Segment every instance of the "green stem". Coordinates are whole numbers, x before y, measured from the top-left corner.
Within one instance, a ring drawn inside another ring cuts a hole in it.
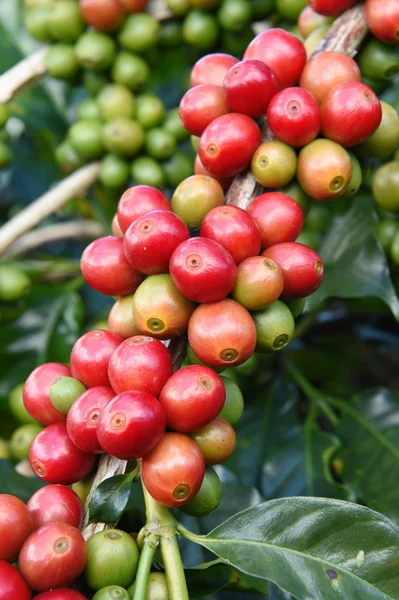
[[[159,540],[157,536],[152,533],[145,538],[140,557],[134,589],[133,600],[147,600],[148,580],[154,556]]]

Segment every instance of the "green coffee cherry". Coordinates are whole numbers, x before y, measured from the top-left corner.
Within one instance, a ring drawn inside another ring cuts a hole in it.
[[[136,101],[132,92],[124,86],[117,84],[109,84],[102,89],[97,98],[97,101],[102,118],[107,121],[119,118],[125,118],[130,119],[134,118],[136,110]]]
[[[90,96],[95,98],[106,84],[109,82],[107,76],[100,72],[93,71],[89,70],[85,70],[83,77],[83,84],[87,92]]]
[[[399,160],[386,163],[377,169],[377,170],[374,174],[372,182],[372,191],[375,199],[381,207],[387,210],[395,212],[399,211]]]
[[[327,25],[322,25],[316,29],[307,37],[303,43],[305,48],[308,59],[309,59],[321,41],[330,29],[330,25],[326,24]]]
[[[167,159],[172,155],[176,147],[176,141],[170,133],[161,128],[150,129],[146,134],[145,141],[145,148],[149,155],[157,159]]]
[[[77,120],[88,120],[101,121],[101,115],[99,107],[97,101],[93,98],[86,98],[78,105],[77,112]]]
[[[241,417],[244,409],[244,400],[240,388],[234,380],[223,375],[221,377],[225,386],[226,394],[225,404],[219,416],[229,422],[233,427],[237,424]]]
[[[174,189],[185,179],[193,174],[193,162],[184,152],[176,151],[163,165],[162,164],[166,179],[166,184],[170,187]]]
[[[24,10],[29,11],[41,6],[48,4],[52,4],[53,0],[24,0]]]
[[[239,36],[236,32],[223,30],[222,35],[222,44],[226,51],[232,54],[237,55],[242,55],[245,51],[248,45],[253,39],[253,34],[252,27],[249,25],[239,32]]]
[[[217,22],[214,16],[209,14],[203,13],[198,10],[191,10],[188,14],[183,23],[183,38],[186,43],[202,50],[206,50],[211,48],[216,44],[219,34]]]
[[[252,16],[253,20],[258,20],[270,15],[270,14],[275,8],[275,0],[251,0],[250,4],[252,12]]]
[[[399,54],[396,47],[384,43],[373,37],[364,47],[359,54],[357,59],[362,75],[376,81],[383,80],[390,81],[399,71]]]
[[[78,3],[73,0],[58,0],[52,4],[48,16],[48,28],[52,37],[58,41],[73,42],[83,33],[85,27],[80,8]]]
[[[0,300],[5,301],[14,301],[25,295],[30,290],[30,280],[27,275],[16,267],[15,266],[3,264],[4,265],[0,265]]]
[[[129,180],[130,172],[129,164],[121,157],[113,154],[109,154],[102,159],[100,170],[100,181],[105,187],[118,189],[124,187]]]
[[[176,48],[180,46],[183,42],[182,26],[179,21],[167,21],[161,24],[160,37],[159,43],[161,47],[168,48]]]
[[[392,241],[390,252],[391,259],[394,264],[399,265],[399,232],[396,232],[396,233]]]
[[[352,175],[346,190],[343,196],[338,200],[343,200],[351,198],[355,196],[360,187],[362,183],[362,172],[361,167],[358,160],[354,154],[350,152],[348,152],[351,158],[352,164]]]
[[[6,104],[0,104],[0,128],[3,128],[7,122],[9,118],[10,114],[10,110],[8,105]]]
[[[144,132],[141,126],[137,122],[124,118],[118,118],[108,122],[104,125],[103,136],[105,147],[109,152],[119,154],[125,156],[133,156],[139,152],[144,142]]]
[[[252,314],[257,332],[257,339],[256,352],[280,351],[288,345],[294,335],[295,329],[295,324],[293,316],[287,306],[282,302],[278,300],[265,308]]]
[[[223,1],[218,12],[218,20],[221,27],[227,31],[238,32],[245,28],[251,20],[251,9],[249,3],[245,0],[223,0]]]
[[[0,142],[2,142],[6,144],[10,144],[12,138],[6,129],[0,129]]]
[[[140,53],[148,50],[156,44],[159,38],[160,32],[160,24],[155,18],[148,14],[144,13],[138,13],[128,16],[124,22],[118,37],[120,43],[123,47],[132,52],[136,52]]]
[[[163,128],[171,134],[172,134],[177,142],[183,141],[189,137],[189,135],[187,131],[184,127],[179,116],[179,108],[175,108],[168,111],[163,125]]]
[[[321,241],[321,234],[315,231],[309,230],[302,230],[296,240],[296,242],[301,243],[317,251],[319,248]]]
[[[389,220],[383,220],[378,223],[376,227],[376,236],[383,248],[386,253],[389,252],[394,238],[396,234],[399,230],[399,221]]]
[[[179,509],[186,514],[199,517],[206,516],[216,509],[220,503],[222,495],[222,484],[216,472],[211,468],[207,468],[204,477],[200,490],[193,499]]]
[[[111,585],[113,586],[108,586],[101,589],[93,596],[92,600],[130,600],[130,596],[127,590],[119,586]]]
[[[12,457],[16,460],[22,460],[28,457],[30,447],[33,441],[36,436],[43,428],[38,424],[26,424],[22,425],[15,430],[10,440],[10,450]]]
[[[111,75],[112,78],[115,82],[125,86],[134,91],[136,90],[146,82],[149,76],[150,72],[148,65],[140,56],[127,52],[119,52],[117,55],[112,68]]]
[[[97,121],[83,120],[73,124],[68,133],[68,139],[73,147],[79,155],[88,160],[100,157],[104,153],[103,132],[103,127],[101,123]]]
[[[116,47],[114,40],[109,36],[107,34],[95,31],[86,31],[79,39],[76,45],[75,50],[78,61],[85,69],[91,69],[95,71],[99,71],[104,70],[110,67],[115,57]]]
[[[24,405],[23,398],[23,394],[24,384],[19,384],[11,391],[8,400],[9,407],[11,412],[17,421],[22,424],[37,424],[37,421],[29,414]]]
[[[331,212],[328,206],[319,202],[314,202],[311,206],[309,211],[305,219],[305,227],[310,230],[322,233],[326,232],[329,226],[331,219]]]
[[[165,175],[162,168],[157,161],[150,157],[142,156],[133,161],[131,168],[131,174],[136,184],[148,185],[159,188],[163,188],[165,185]]]
[[[7,441],[1,438],[0,439],[0,459],[9,459],[11,456],[9,448]]]
[[[306,217],[310,209],[311,205],[311,198],[303,190],[295,180],[286,186],[278,190],[279,191],[287,195],[297,202],[301,207],[305,217]]]
[[[56,44],[50,48],[46,58],[46,65],[47,73],[53,77],[67,80],[72,78],[79,72],[80,66],[75,54],[75,50],[73,46],[59,43],[61,44]]]
[[[78,397],[82,395],[86,390],[85,386],[79,381],[71,377],[64,376],[57,379],[52,385],[50,389],[50,398],[51,402],[55,408],[64,414],[67,414],[72,405]]]
[[[85,163],[81,156],[77,153],[75,149],[72,145],[68,140],[64,140],[56,149],[55,154],[56,161],[63,173],[68,174],[81,167]]]
[[[276,9],[280,17],[293,21],[297,20],[301,12],[306,6],[306,0],[276,0]]]
[[[51,42],[53,39],[49,29],[48,22],[49,14],[52,7],[50,4],[41,6],[39,6],[27,12],[25,19],[25,25],[28,32],[32,37],[39,41],[46,43]]]
[[[147,591],[146,600],[170,600],[169,590],[168,589],[167,580],[165,574],[160,572],[150,572],[148,580],[148,586]],[[135,581],[128,589],[130,595],[130,599],[134,597],[135,585]]]
[[[143,94],[137,98],[137,114],[136,116],[137,120],[144,129],[148,129],[156,127],[162,123],[165,117],[165,107],[161,99],[150,94]]]
[[[380,125],[371,137],[356,148],[356,149],[362,156],[364,155],[373,157],[386,158],[396,150],[399,144],[399,118],[395,108],[386,102],[381,101],[382,115],[382,119]]]
[[[199,148],[200,141],[200,137],[199,137],[192,135],[191,134],[190,139],[192,147],[195,152],[198,152]]]
[[[185,15],[189,11],[191,7],[190,0],[166,0],[166,4],[168,9],[170,10],[173,15],[177,17],[181,17]]]
[[[305,307],[306,302],[306,298],[300,298],[302,299],[291,300],[287,300],[286,303],[287,306],[295,319],[299,317],[303,312]]]

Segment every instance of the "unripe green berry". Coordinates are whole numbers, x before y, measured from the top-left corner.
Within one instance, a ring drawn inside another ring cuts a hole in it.
[[[213,469],[208,467],[205,472],[204,478],[200,489],[194,498],[184,505],[180,507],[181,511],[191,516],[201,517],[207,515],[217,508],[220,503],[222,495],[222,484],[219,477]]]
[[[17,428],[14,432],[10,440],[10,450],[12,457],[16,460],[22,460],[28,457],[30,447],[35,437],[43,428],[38,424],[25,424]]]
[[[137,114],[136,116],[137,120],[142,126],[145,129],[153,128],[159,125],[163,122],[165,115],[165,108],[161,99],[150,94],[145,94],[137,97]]]
[[[51,42],[53,38],[49,30],[48,21],[49,14],[52,7],[50,3],[33,9],[27,12],[25,19],[25,25],[30,36],[41,42]]]
[[[103,127],[100,122],[87,120],[88,121],[78,121],[74,124],[73,124],[68,133],[68,138],[71,144],[78,154],[88,160],[100,157],[104,153],[103,132]]]
[[[79,39],[76,45],[75,50],[78,61],[85,69],[91,69],[95,71],[100,71],[109,68],[113,62],[116,51],[116,46],[114,40],[107,34],[95,31],[86,31]]]
[[[280,351],[288,345],[294,335],[295,329],[295,324],[293,316],[287,306],[279,300],[266,307],[266,308],[252,313],[256,329],[257,339],[256,352]]]
[[[130,171],[129,165],[126,160],[125,160],[119,156],[112,154],[108,154],[102,159],[100,170],[100,181],[105,187],[118,189],[124,187],[127,183],[129,179]]]
[[[173,135],[177,142],[183,141],[189,137],[189,134],[186,129],[185,129],[179,116],[179,108],[175,108],[168,111],[163,125],[164,129]]]
[[[142,156],[133,161],[131,168],[131,174],[136,184],[147,185],[159,188],[163,188],[165,185],[165,175],[161,166],[157,161],[150,157]]]
[[[55,408],[64,414],[67,414],[72,405],[79,396],[83,394],[86,390],[85,386],[79,381],[71,377],[64,376],[57,379],[52,385],[50,389],[50,398],[51,402]]]
[[[97,101],[93,98],[86,98],[78,105],[77,112],[77,120],[88,120],[101,121],[101,115],[99,107]]]
[[[19,423],[24,424],[38,424],[36,420],[29,414],[25,407],[23,400],[23,394],[24,384],[19,384],[11,391],[9,395],[8,402],[9,407],[12,414]]]
[[[146,13],[136,13],[127,17],[122,27],[118,38],[121,45],[128,50],[135,52],[143,52],[148,50],[156,44],[159,38],[160,32],[160,24],[154,17]]]
[[[219,416],[229,422],[233,427],[237,424],[241,417],[244,409],[244,401],[242,393],[238,384],[232,379],[223,375],[221,377],[225,386],[226,394],[225,404]]]
[[[137,122],[124,118],[119,118],[107,122],[104,126],[103,132],[103,136],[105,147],[109,152],[119,154],[125,156],[133,156],[139,152],[144,142],[144,132],[142,128]]]
[[[6,124],[9,118],[10,114],[10,110],[8,104],[0,104],[0,128],[3,128]]]
[[[29,278],[25,273],[14,266],[4,264],[0,266],[0,301],[14,301],[25,295],[29,291],[31,283]]]
[[[107,121],[118,118],[134,118],[136,110],[136,102],[133,94],[127,87],[117,84],[109,84],[102,89],[97,98],[97,101],[102,118]]]
[[[149,76],[150,70],[145,60],[138,56],[129,52],[119,52],[117,55],[112,68],[111,74],[112,78],[115,82],[125,86],[134,91],[136,90],[146,82]]]
[[[51,5],[48,17],[48,28],[53,38],[62,41],[69,42],[73,42],[81,35],[84,30],[85,26],[79,5],[73,0],[58,0]]]
[[[150,130],[146,133],[145,144],[146,150],[149,155],[157,159],[165,159],[170,157],[176,149],[176,139],[168,132],[161,128],[155,128]]]
[[[80,66],[76,57],[74,47],[70,45],[60,43],[51,47],[46,57],[46,67],[47,73],[53,77],[67,80],[72,78],[79,72]]]

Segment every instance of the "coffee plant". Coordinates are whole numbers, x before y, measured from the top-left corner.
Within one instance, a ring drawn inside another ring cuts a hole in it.
[[[245,600],[399,600],[399,397],[398,393],[399,303],[399,0],[101,0],[2,0],[0,15],[0,192],[0,600]]]

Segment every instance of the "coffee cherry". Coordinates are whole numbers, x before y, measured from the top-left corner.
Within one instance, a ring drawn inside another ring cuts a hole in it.
[[[16,599],[21,600],[31,600],[31,595],[30,590],[27,584],[17,569],[6,561],[0,560],[0,598],[3,600],[12,600]]]
[[[232,257],[219,243],[207,238],[192,238],[179,245],[172,255],[170,262],[170,271],[173,281],[179,290],[188,298],[193,301],[203,303],[216,302],[226,297],[231,291],[234,285],[236,276],[236,266]]]
[[[308,4],[309,3],[316,12],[322,15],[331,16],[338,16],[355,4],[357,0],[309,0]]]
[[[244,55],[244,60],[255,59],[263,62],[270,67],[277,77],[281,87],[288,87],[296,84],[306,63],[306,52],[302,42],[292,34],[282,29],[276,28],[272,28],[261,33],[250,43]]]
[[[219,35],[218,25],[216,19],[213,15],[205,13],[199,10],[190,10],[183,22],[182,31],[184,41],[189,45],[201,50],[206,50],[213,47],[216,43]]]
[[[61,485],[49,485],[40,489],[32,495],[27,505],[28,510],[34,521],[35,529],[53,522],[61,522],[66,523],[78,529],[81,527],[83,519],[83,506],[77,494],[71,488]]]
[[[47,25],[49,31],[54,40],[69,42],[74,42],[82,33],[84,29],[84,23],[79,5],[73,0],[58,0],[57,2],[52,3],[48,14]]]
[[[119,298],[112,307],[108,317],[108,327],[109,331],[119,336],[123,339],[129,338],[139,334],[139,331],[135,323],[133,316],[133,302],[134,294]]]
[[[73,124],[68,133],[68,139],[71,145],[78,154],[84,159],[89,160],[100,157],[104,153],[103,134],[103,127],[100,122],[91,120],[86,120],[84,121],[78,121]]]
[[[101,91],[97,97],[97,102],[100,112],[102,118],[107,121],[118,118],[134,118],[136,109],[135,97],[130,90],[122,85],[114,84],[107,84]]]
[[[342,146],[330,140],[322,139],[317,139],[312,142],[303,148],[300,153],[298,159],[297,177],[302,188],[313,198],[319,200],[330,200],[342,196],[346,190],[352,175],[352,162],[349,154]]]
[[[103,386],[110,387],[108,376],[108,367],[109,361],[114,351],[122,342],[122,338],[108,331],[102,330],[94,330],[88,332],[79,338],[75,343],[72,350],[70,360],[72,375],[87,387]]]
[[[305,39],[304,44],[308,60],[309,61],[312,57],[315,52],[323,39],[326,36],[330,29],[330,25],[322,25],[316,29]]]
[[[233,177],[224,177],[212,174],[209,170],[204,167],[198,154],[197,154],[195,158],[194,165],[194,169],[195,175],[204,175],[217,181],[221,186],[224,192],[228,190],[233,180]]]
[[[86,389],[81,382],[71,377],[64,377],[57,378],[50,389],[50,398],[51,402],[55,408],[64,414],[67,414],[72,405],[78,397],[86,391]]]
[[[256,342],[256,332],[252,317],[244,307],[230,299],[225,299],[217,303],[202,305],[195,310],[189,322],[188,333],[189,344],[197,357],[205,363],[213,367],[227,367],[239,365],[246,361],[253,353]]]
[[[118,36],[118,39],[121,45],[126,49],[132,52],[137,52],[139,53],[147,51],[155,45],[159,38],[160,30],[160,24],[152,15],[144,13],[140,13],[138,14],[132,14],[126,18]]]
[[[225,403],[223,408],[219,415],[222,418],[227,421],[233,426],[237,424],[241,417],[244,409],[244,401],[242,393],[238,384],[229,377],[221,375],[221,378],[225,387],[226,395]]]
[[[399,38],[399,8],[396,0],[385,0],[384,2],[380,2],[377,0],[366,0],[365,7],[367,24],[374,36],[387,43],[394,44],[398,44]]]
[[[312,6],[307,5],[301,12],[298,18],[297,25],[300,33],[305,39],[314,31],[321,26],[325,25],[330,26],[334,19],[333,18],[322,15],[315,11]]]
[[[262,352],[279,351],[286,347],[294,336],[295,328],[295,324],[293,316],[287,306],[282,302],[278,300],[259,311],[253,313],[253,318],[255,323],[257,334],[257,339],[256,352]]]
[[[154,128],[162,124],[165,117],[165,106],[161,99],[151,94],[143,94],[137,98],[137,112],[136,116],[137,120],[144,129]]]
[[[59,43],[52,46],[47,53],[45,61],[46,67],[46,72],[52,77],[68,80],[73,78],[78,73],[80,66],[75,54],[74,49],[72,45],[64,44]]]
[[[189,136],[183,125],[179,116],[179,108],[173,108],[167,112],[163,127],[166,130],[173,135],[178,142],[182,141],[188,138]]]
[[[320,53],[309,61],[303,70],[300,80],[300,87],[305,89],[313,95],[320,104],[329,92],[341,84],[352,82],[361,82],[361,74],[358,66],[353,59],[338,52],[331,52],[330,51]]]
[[[391,220],[384,220],[377,223],[375,234],[382,247],[385,253],[389,253],[391,246],[396,234],[399,229],[399,221]]]
[[[70,588],[60,588],[60,589],[44,592],[36,596],[35,595],[35,600],[87,600],[87,598],[80,593]]]
[[[358,62],[362,75],[378,83],[389,82],[399,71],[399,58],[397,48],[392,45],[388,45],[375,38],[371,38],[369,42],[364,46],[358,56]]]
[[[140,12],[144,10],[148,3],[148,0],[119,0],[120,2],[128,13],[133,13]]]
[[[93,31],[88,31],[81,35],[76,45],[75,50],[76,55],[79,62],[85,69],[90,69],[94,71],[101,71],[107,69],[112,65],[116,52],[116,46],[114,40],[109,36],[104,33]]]
[[[112,66],[111,75],[112,78],[115,82],[125,86],[134,91],[140,88],[148,79],[150,72],[149,67],[144,59],[129,52],[120,51],[116,56],[115,60]]]
[[[258,126],[250,117],[237,113],[231,113],[217,118],[206,128],[201,137],[199,149],[199,155],[203,165],[213,173],[224,176],[232,176],[243,170],[248,166],[255,151],[261,142],[261,134]]]
[[[188,502],[199,492],[204,476],[205,470],[204,459],[198,446],[193,440],[181,433],[166,433],[160,442],[151,453],[144,457],[142,463],[142,477],[144,485],[152,497],[163,505],[170,507],[177,507]]]
[[[321,123],[320,110],[317,102],[311,93],[306,90],[299,88],[286,88],[272,98],[267,111],[267,118],[270,128],[279,140],[296,147],[300,147],[305,145],[317,137],[320,130]]]
[[[148,156],[140,156],[134,160],[131,165],[131,173],[133,181],[137,184],[161,188],[166,185],[166,181],[165,174],[161,165],[154,159]]]
[[[148,579],[147,600],[169,600],[170,597],[168,588],[167,581],[165,574],[161,572],[151,572]],[[134,598],[134,593],[136,582],[134,582],[128,589],[131,598]]]
[[[53,483],[69,485],[84,478],[90,472],[94,465],[96,456],[80,451],[72,442],[67,434],[66,425],[59,423],[47,427],[40,432],[33,441],[29,453],[29,458],[32,469],[39,478],[49,483]]]
[[[223,190],[219,182],[211,177],[199,175],[194,175],[184,180],[176,189],[173,195],[171,203],[173,212],[181,218],[189,228],[194,229],[200,227],[203,219],[208,212],[214,208],[223,204],[224,198]]]
[[[196,305],[187,298],[178,290],[169,274],[149,276],[139,287],[134,296],[133,303],[133,316],[138,328],[143,335],[148,335],[163,340],[175,337],[185,332],[187,328],[190,317]]]
[[[304,219],[302,210],[298,203],[288,196],[279,192],[270,192],[259,196],[248,206],[247,211],[257,225],[261,235],[261,247],[264,249],[277,243],[294,241],[299,234],[303,226]]]
[[[114,296],[122,296],[135,291],[140,283],[142,276],[134,270],[125,257],[123,250],[123,239],[111,236],[98,238],[94,241],[84,250],[81,260],[81,268],[83,276],[90,287],[103,294]]]
[[[116,118],[107,122],[103,128],[103,138],[105,149],[112,153],[120,154],[124,156],[133,156],[139,152],[144,142],[144,132],[141,126],[136,122],[127,118]]]
[[[222,87],[210,84],[202,84],[189,89],[181,100],[179,108],[179,116],[185,128],[190,134],[200,136],[208,125],[216,118],[229,112],[229,107]]]
[[[139,558],[139,552],[136,543],[129,534],[121,530],[113,529],[99,532],[90,538],[87,543],[87,559],[85,571],[85,578],[88,585],[91,589],[98,590],[109,585],[115,585],[123,587],[129,586],[133,580],[136,574]]]
[[[161,128],[153,128],[146,133],[145,140],[145,146],[147,153],[155,159],[162,160],[169,158],[174,153],[176,146],[176,141],[170,133]]]
[[[355,196],[360,187],[362,183],[362,170],[358,160],[354,154],[349,153],[351,158],[352,166],[352,175],[345,193],[342,197],[343,200],[351,198]]]
[[[158,397],[162,389],[173,373],[172,359],[166,347],[160,342],[152,337],[137,335],[126,340],[117,348],[111,357],[109,364],[109,377],[112,388],[118,394],[129,390],[142,391]]]
[[[24,405],[29,414],[37,421],[43,425],[48,425],[59,422],[64,422],[66,418],[64,414],[55,408],[51,402],[50,395],[50,390],[53,384],[58,378],[71,375],[70,369],[65,365],[58,363],[45,363],[32,371],[25,383],[23,391],[23,399]]]
[[[322,281],[324,269],[322,261],[315,251],[300,243],[292,242],[278,244],[265,250],[262,255],[272,260],[279,266],[282,271],[284,279],[284,285],[283,296],[287,299],[296,299],[308,296],[314,292],[320,285]]]
[[[165,174],[166,182],[168,186],[174,189],[185,179],[193,175],[193,168],[192,159],[184,151],[176,151],[171,158],[162,163],[163,170]]]
[[[283,276],[281,270],[273,261],[260,256],[254,256],[243,261],[238,267],[236,282],[232,292],[232,298],[249,310],[258,310],[274,302],[281,294],[283,290],[284,282]]]
[[[103,449],[109,454],[123,460],[130,460],[141,458],[149,453],[161,439],[165,433],[166,423],[165,413],[157,399],[150,394],[140,391],[128,391],[117,395],[101,412],[97,428],[98,439]]]
[[[184,513],[196,517],[202,517],[207,515],[217,508],[221,501],[223,488],[220,479],[216,473],[212,468],[208,467],[205,472],[204,478],[200,490],[192,500],[179,509]]]
[[[20,553],[18,564],[21,573],[31,588],[40,592],[55,588],[69,586],[77,579],[84,569],[87,553],[86,544],[79,530],[66,523],[59,522],[45,525],[36,530],[25,542]]]
[[[109,154],[103,158],[101,164],[99,178],[104,187],[111,189],[119,189],[124,187],[128,181],[130,172],[129,165],[127,161],[121,157],[115,154]]]
[[[34,529],[34,522],[26,505],[18,498],[9,494],[0,494],[0,561],[12,561],[16,559],[25,540],[30,536]],[[0,587],[2,581],[0,578]]]
[[[136,271],[149,275],[168,272],[170,258],[175,250],[181,243],[189,238],[189,233],[186,225],[181,218],[169,211],[158,210],[150,212],[139,217],[131,224],[125,234],[123,245],[126,258]]]
[[[132,187],[125,191],[118,203],[117,215],[120,226],[124,233],[135,219],[152,211],[161,210],[171,210],[170,204],[166,196],[157,188],[145,185],[140,185]]]
[[[38,422],[30,415],[25,407],[23,397],[24,384],[20,384],[13,388],[10,392],[8,400],[8,405],[11,412],[13,416],[19,423],[24,424],[35,424]]]
[[[245,114],[251,117],[257,117],[265,115],[268,106],[271,99],[279,90],[279,84],[276,76],[272,70],[265,64],[259,60],[247,60],[233,65],[228,72],[224,81],[223,87],[228,105],[233,112]]]
[[[92,600],[128,600],[132,599],[127,590],[119,586],[112,585],[110,586],[106,586],[97,591],[95,595],[92,598]]]
[[[256,224],[249,214],[244,210],[234,206],[223,206],[215,208],[206,215],[202,223],[200,233],[201,237],[209,238],[219,243],[230,253],[237,265],[249,257],[258,255],[260,251],[260,235],[259,230]]]
[[[80,7],[84,21],[96,29],[103,31],[111,31],[117,28],[122,21],[125,13],[124,8],[119,0],[80,0]]]
[[[230,68],[235,64],[239,62],[238,59],[231,55],[222,53],[213,53],[203,57],[196,62],[191,72],[190,79],[191,88],[192,87],[202,84],[211,84],[219,86],[222,86],[226,75]]]
[[[352,146],[368,139],[376,130],[381,122],[382,114],[381,105],[378,98],[371,88],[359,82],[350,82],[338,86],[329,92],[322,102],[320,109],[322,124],[322,132],[324,136],[344,146]]]
[[[223,382],[217,373],[208,367],[199,365],[192,365],[181,369],[169,378],[162,390],[159,400],[165,412],[168,427],[182,433],[191,432],[205,426],[219,414],[223,407],[226,394]]]
[[[55,157],[57,164],[61,170],[65,174],[70,174],[70,173],[84,165],[85,163],[84,159],[79,155],[70,142],[66,139],[56,148],[55,153]]]
[[[379,167],[374,174],[372,181],[372,192],[377,203],[386,210],[397,212],[399,211],[399,160],[395,160],[386,163]]]
[[[66,425],[68,434],[74,445],[84,452],[95,454],[104,452],[97,438],[97,428],[101,412],[114,397],[115,395],[114,391],[108,387],[100,386],[91,388],[81,395],[75,402],[68,413]]]
[[[27,458],[32,441],[43,428],[38,424],[25,424],[14,430],[9,442],[9,449],[14,460],[23,460]]]
[[[199,447],[206,464],[214,465],[225,461],[230,457],[234,450],[236,443],[236,435],[232,426],[224,419],[218,417],[203,428],[195,432],[190,435]]]
[[[251,163],[251,171],[257,182],[266,187],[274,188],[286,185],[290,182],[296,173],[297,159],[295,152],[292,147],[277,140],[273,141],[268,141],[261,144],[253,155]]]

